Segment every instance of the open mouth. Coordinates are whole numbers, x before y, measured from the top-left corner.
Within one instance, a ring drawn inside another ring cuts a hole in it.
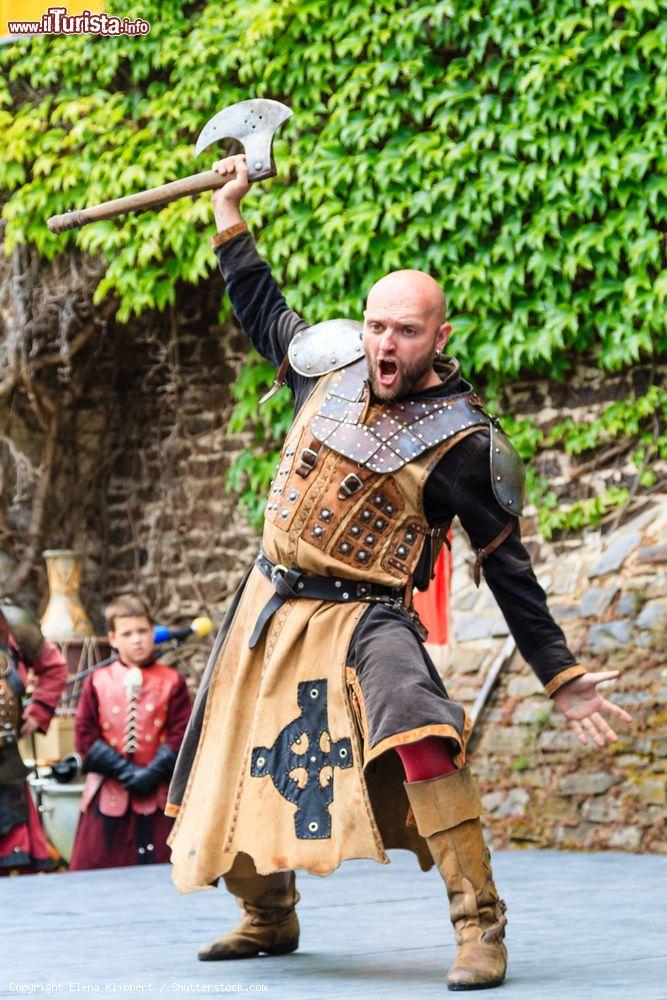
[[[390,385],[395,379],[398,373],[398,368],[395,362],[391,360],[384,359],[379,361],[378,368],[379,381],[384,385]]]

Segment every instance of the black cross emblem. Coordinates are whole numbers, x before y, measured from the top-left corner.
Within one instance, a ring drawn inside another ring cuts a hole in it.
[[[334,767],[347,768],[352,766],[351,741],[347,737],[333,743],[328,730],[327,705],[327,680],[313,680],[299,683],[296,697],[302,714],[282,729],[271,748],[257,747],[252,750],[251,774],[256,777],[270,776],[276,788],[285,799],[298,806],[294,819],[297,839],[325,839],[331,836],[331,818],[328,807],[333,802]],[[297,769],[306,772],[307,776],[303,788],[298,776],[290,774]],[[331,768],[331,774],[323,786],[320,775],[325,766]],[[295,750],[294,745],[302,742],[305,735],[308,744]]]

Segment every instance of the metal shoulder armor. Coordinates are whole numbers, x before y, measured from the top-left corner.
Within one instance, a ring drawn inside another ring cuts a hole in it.
[[[306,377],[318,377],[344,367],[359,359],[364,354],[361,337],[362,323],[349,319],[334,319],[310,326],[299,332],[292,338],[288,350],[289,361],[293,370]]]
[[[505,511],[518,517],[522,512],[524,501],[525,473],[522,462],[515,448],[493,419],[490,424],[490,469],[491,481],[494,494],[499,504]]]
[[[6,620],[9,630],[25,659],[30,662],[38,655],[44,644],[44,638],[39,625],[35,618],[27,611],[13,604],[2,601],[0,605],[0,611]]]

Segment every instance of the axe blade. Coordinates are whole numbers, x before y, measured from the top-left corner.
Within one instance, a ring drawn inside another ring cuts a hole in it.
[[[272,151],[273,139],[278,127],[292,115],[292,111],[282,103],[268,99],[250,99],[230,106],[213,116],[204,127],[198,138],[195,148],[195,156],[199,155],[203,150],[213,143],[225,138],[230,138],[237,141],[243,146],[247,161],[249,181],[256,181],[276,174]]]

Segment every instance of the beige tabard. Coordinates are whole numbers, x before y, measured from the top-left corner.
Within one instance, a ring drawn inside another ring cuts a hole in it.
[[[352,634],[368,605],[308,599],[289,600],[273,615],[254,649],[248,643],[259,614],[274,593],[272,583],[254,566],[214,664],[197,751],[171,838],[174,883],[185,892],[209,887],[231,867],[238,852],[251,856],[260,875],[299,867],[324,876],[346,859],[367,858],[387,863],[386,848],[401,847],[416,851],[423,869],[431,866],[430,853],[410,821],[400,760],[389,748],[432,734],[455,738],[460,748],[456,764],[464,763],[469,720],[462,735],[449,726],[433,725],[424,732],[399,733],[384,742],[380,754],[368,752],[362,691],[346,658]],[[413,574],[429,530],[421,502],[427,477],[447,449],[476,427],[467,427],[390,474],[376,473],[313,439],[312,424],[331,388],[348,376],[344,370],[322,378],[300,412],[286,440],[268,501],[261,548],[272,561],[310,574],[371,582],[404,589],[410,603]],[[369,426],[383,418],[382,404],[369,404],[367,394],[358,421]]]

